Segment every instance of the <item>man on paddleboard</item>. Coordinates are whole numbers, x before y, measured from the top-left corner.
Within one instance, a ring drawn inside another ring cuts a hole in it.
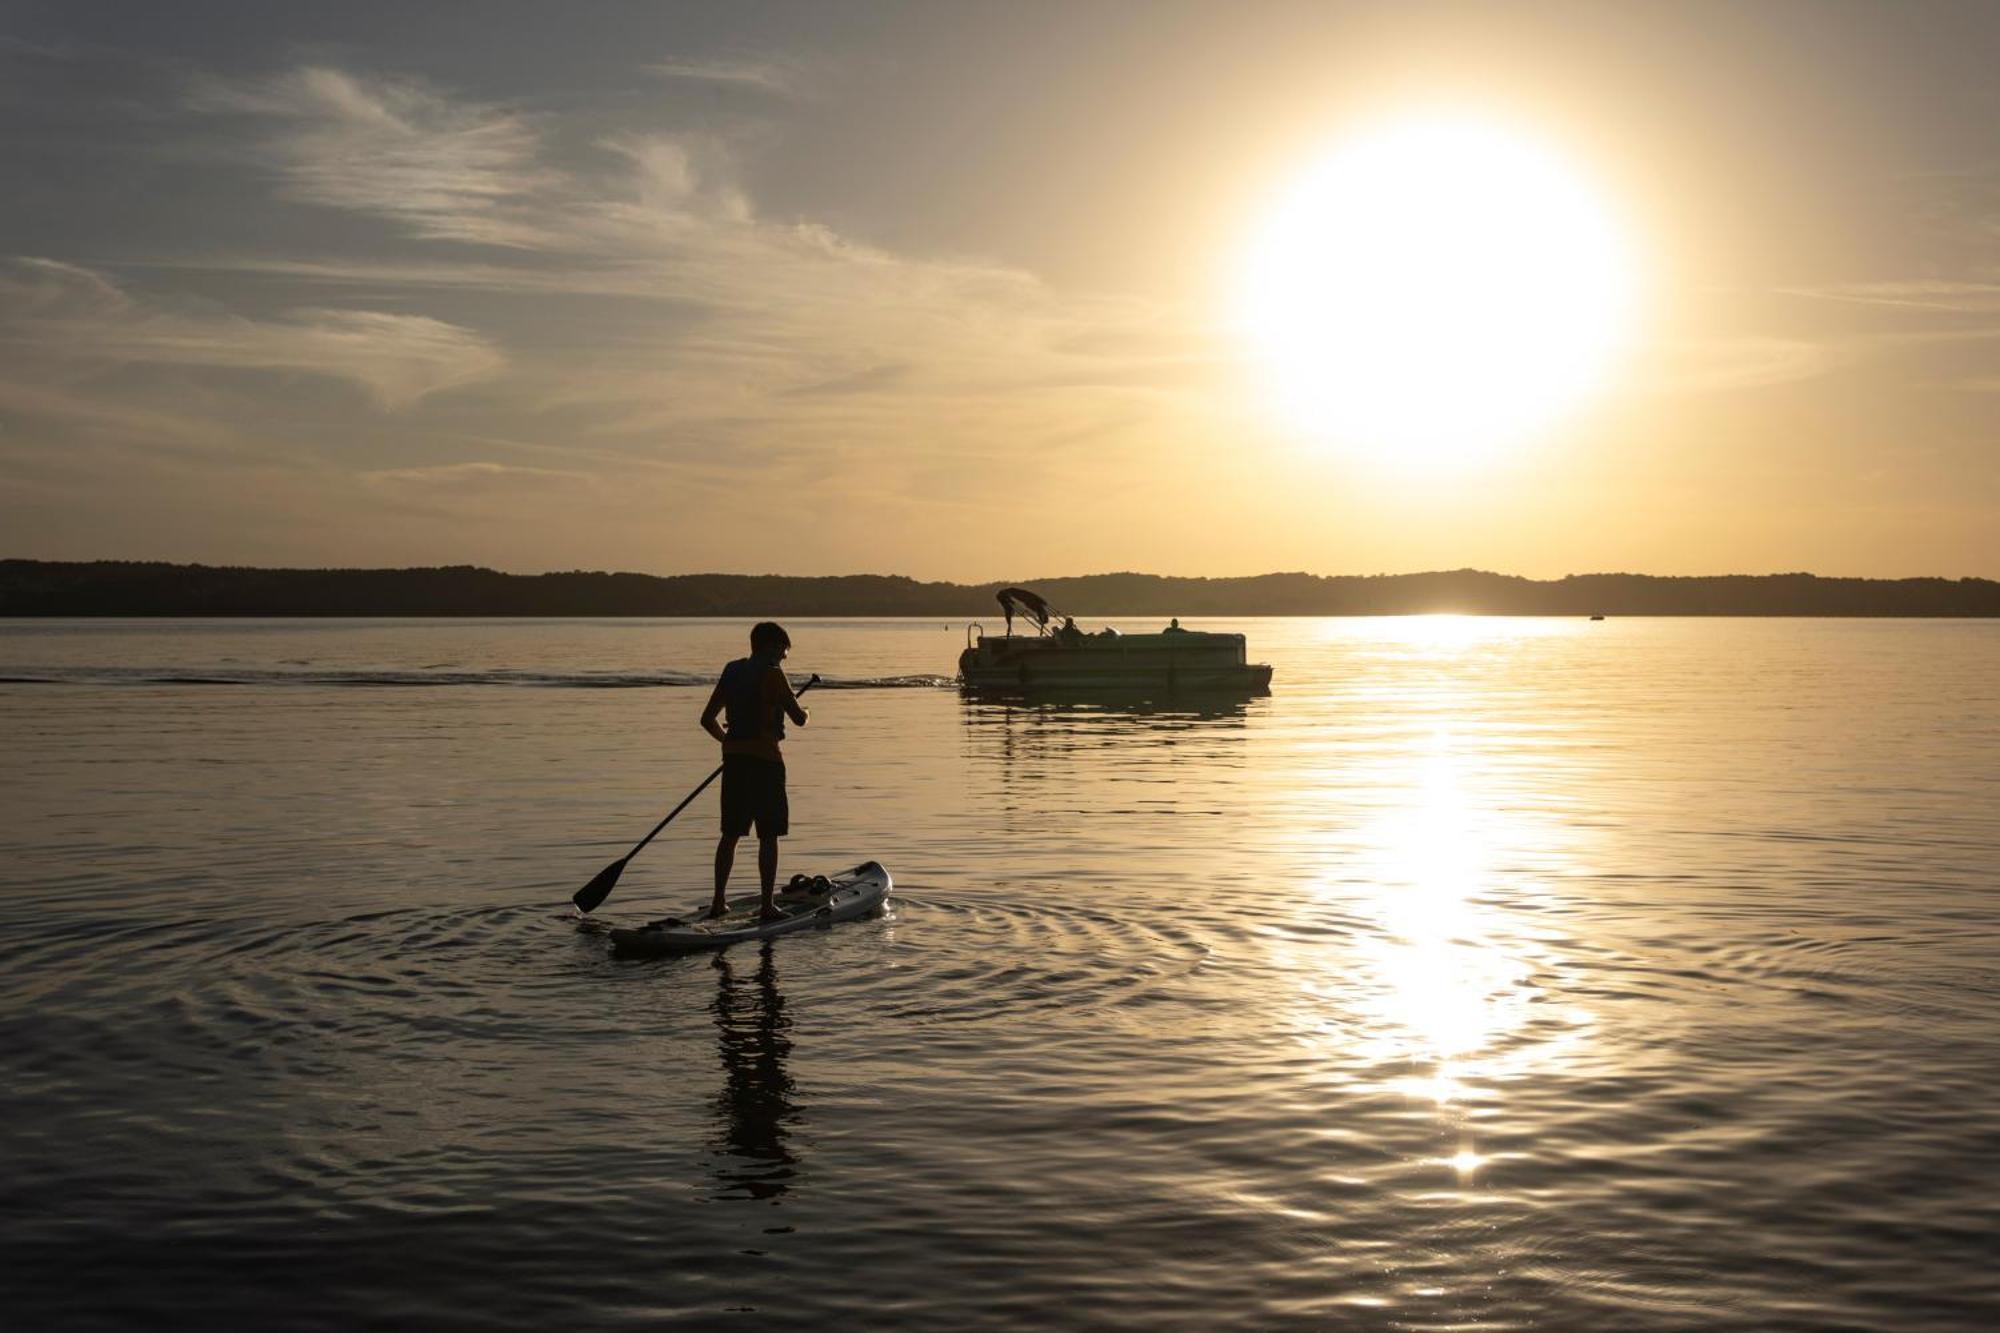
[[[738,840],[756,827],[762,919],[783,917],[773,900],[778,858],[778,840],[788,832],[788,806],[781,748],[786,716],[800,727],[809,719],[779,666],[791,647],[788,633],[775,622],[761,622],[750,631],[751,655],[727,664],[700,718],[701,726],[723,746],[722,827],[715,858],[712,918],[727,915],[726,890]]]

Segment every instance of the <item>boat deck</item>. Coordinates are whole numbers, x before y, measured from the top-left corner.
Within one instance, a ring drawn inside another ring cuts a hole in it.
[[[1120,687],[1143,684],[1179,689],[1229,689],[1260,690],[1268,687],[1272,670],[1269,665],[1248,663],[1244,635],[1182,631],[1131,635],[1086,635],[1080,643],[1066,644],[1052,636],[982,636],[960,656],[960,673],[966,685],[977,688],[1086,687]]]

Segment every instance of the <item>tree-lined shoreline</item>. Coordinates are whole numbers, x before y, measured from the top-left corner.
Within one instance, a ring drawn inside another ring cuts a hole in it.
[[[0,616],[342,617],[767,616],[990,616],[998,613],[992,595],[1006,583],[924,582],[896,575],[797,576],[713,574],[654,575],[588,571],[519,575],[470,566],[382,569],[292,569],[117,561],[65,562],[0,559]],[[1540,580],[1465,569],[1409,574],[1323,576],[1299,573],[1203,578],[1120,573],[1025,580],[1060,610],[1076,615],[1396,615],[1400,614],[1971,617],[2000,616],[2000,581],[1972,578],[1825,578],[1803,573],[1682,577],[1609,573]]]

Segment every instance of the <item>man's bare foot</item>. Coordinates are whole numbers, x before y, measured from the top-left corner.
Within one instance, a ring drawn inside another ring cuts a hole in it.
[[[769,922],[786,919],[789,914],[771,903],[766,903],[760,912],[760,921]]]
[[[729,910],[726,901],[722,899],[718,899],[713,902],[706,915],[710,919],[716,919],[726,916]]]

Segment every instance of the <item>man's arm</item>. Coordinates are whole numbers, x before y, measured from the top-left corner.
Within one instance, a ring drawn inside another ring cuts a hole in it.
[[[719,742],[724,742],[727,738],[722,728],[718,725],[717,720],[725,705],[725,697],[719,680],[700,718],[700,726]]]
[[[780,695],[780,703],[787,715],[795,725],[804,727],[809,719],[809,713],[797,699],[782,671],[774,670],[775,686]]]

